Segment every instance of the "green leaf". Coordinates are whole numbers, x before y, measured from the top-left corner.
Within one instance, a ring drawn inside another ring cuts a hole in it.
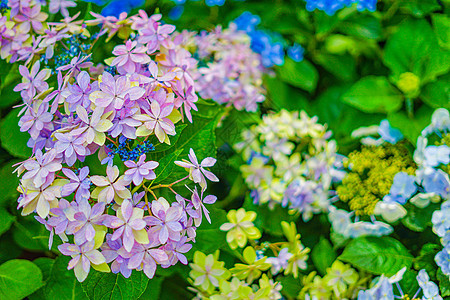
[[[20,109],[12,109],[9,113],[3,120],[0,125],[0,138],[2,147],[6,149],[11,155],[18,157],[25,158],[29,158],[32,153],[31,149],[26,145],[30,137],[29,132],[20,132],[18,124],[19,119],[17,115]]]
[[[435,81],[428,84],[423,88],[420,95],[422,100],[429,105],[434,108],[438,108],[442,107],[445,108],[450,109],[450,75],[447,75],[440,77]]]
[[[300,214],[291,215],[285,207],[281,207],[281,205],[277,205],[272,209],[269,208],[268,205],[255,205],[251,202],[250,210],[256,210],[258,217],[255,222],[255,224],[260,230],[271,234],[275,236],[283,236],[281,225],[282,221],[290,222],[294,222],[299,219]]]
[[[430,123],[433,110],[429,107],[423,104],[422,107],[416,111],[413,118],[409,118],[405,112],[399,112],[388,114],[388,121],[392,127],[400,129],[404,136],[413,144],[417,143],[417,139],[423,129]]]
[[[302,286],[301,282],[299,278],[295,278],[292,276],[286,276],[278,275],[276,280],[281,283],[282,287],[283,287],[282,292],[285,295],[289,297],[289,299],[299,299],[297,298],[302,288]]]
[[[339,28],[340,31],[349,35],[355,36],[364,39],[364,40],[369,39],[376,39],[380,37],[382,32],[380,19],[372,15],[367,15],[355,14],[355,15],[345,20]]]
[[[10,203],[16,203],[16,200],[8,202],[12,196],[14,196],[18,193],[16,189],[19,184],[19,180],[16,174],[12,173],[14,169],[13,169],[12,165],[19,162],[17,159],[13,161],[9,162],[3,166],[0,170],[0,178],[2,178],[2,191],[0,194],[0,205],[9,206]]]
[[[0,206],[0,235],[1,235],[8,230],[15,219],[15,217],[10,214],[5,207]]]
[[[160,295],[162,287],[162,284],[165,278],[166,277],[156,277],[156,276],[150,280],[149,281],[146,289],[143,294],[139,297],[139,299],[144,300],[156,300],[160,299]]]
[[[394,34],[388,39],[385,47],[384,62],[392,71],[396,77],[405,72],[411,72],[417,75],[421,80],[422,84],[433,80],[438,76],[446,73],[450,67],[450,62],[449,53],[444,51],[439,47],[436,36],[427,21],[423,20],[409,20],[402,23]]]
[[[431,220],[434,210],[438,209],[439,205],[435,204],[430,204],[427,208],[422,209],[410,204],[407,207],[408,214],[401,220],[404,225],[413,231],[420,232],[424,231],[427,227],[431,225]]]
[[[71,258],[66,256],[61,255],[54,260],[54,263],[50,272],[48,280],[44,288],[44,292],[46,299],[77,300],[88,299],[81,286],[81,285],[76,278],[73,270],[68,270],[67,267],[69,262]],[[93,271],[91,268],[91,272]]]
[[[450,18],[448,15],[442,14],[433,14],[432,17],[432,21],[435,33],[439,43],[441,46],[447,49],[450,49]]]
[[[437,278],[439,282],[439,284],[441,296],[445,297],[450,296],[450,283],[449,276],[448,276],[444,274],[443,273],[441,269],[438,269],[437,274]]]
[[[316,244],[313,249],[311,255],[312,260],[315,266],[321,275],[325,275],[328,267],[330,267],[335,260],[337,255],[330,242],[326,239],[322,237],[319,243]]]
[[[180,168],[173,163],[176,161],[183,150],[184,149],[179,149],[174,152],[169,154],[169,155],[163,157],[159,162],[159,166],[155,169],[155,173],[157,177],[154,181],[155,184],[163,181],[170,176],[170,175],[175,167]]]
[[[310,62],[305,59],[300,62],[296,62],[289,58],[288,57],[285,61],[284,65],[277,68],[277,73],[279,77],[284,81],[294,86],[305,90],[309,92],[313,92],[317,86],[318,78],[318,72],[314,66]]]
[[[28,260],[14,259],[6,262],[0,266],[0,299],[5,300],[19,300],[24,298],[36,291],[43,285],[43,276],[41,271],[38,266]]]
[[[324,68],[339,79],[345,81],[350,81],[354,80],[356,73],[356,63],[354,58],[350,54],[338,55],[319,53],[314,58],[316,63],[320,64]]]
[[[0,236],[0,264],[9,260],[12,259],[19,257],[21,254],[20,248],[18,246],[14,241],[12,237],[12,233],[11,230],[7,231],[7,232]]]
[[[81,285],[84,291],[88,296],[90,300],[97,300],[110,299],[119,300],[138,299],[144,292],[147,286],[149,279],[143,272],[133,272],[129,278],[125,278],[120,274],[98,272],[91,269],[89,274],[85,281],[81,283]]]
[[[14,87],[19,83],[21,76],[18,70],[18,64],[11,64],[3,60],[0,62],[0,66],[2,73],[0,76],[0,96],[2,100],[0,102],[0,108],[8,107],[19,101],[20,97],[20,93],[13,91]]]
[[[33,263],[37,265],[41,270],[45,284],[47,284],[53,266],[55,262],[55,260],[50,258],[45,257],[41,257],[33,261]],[[47,299],[45,295],[45,285],[39,289],[28,297],[31,300],[43,300]]]
[[[424,245],[423,245],[419,255],[415,260],[414,263],[414,268],[417,270],[425,269],[431,278],[431,279],[436,278],[436,272],[438,268],[437,267],[434,259],[435,255],[443,248],[440,245],[428,243]]]
[[[30,215],[25,217],[18,217],[17,221],[14,223],[13,230],[13,237],[15,242],[22,248],[31,251],[48,251],[48,245],[49,233],[44,226],[35,220],[33,216]],[[54,240],[58,240],[57,236]]]
[[[409,254],[408,249],[403,246],[400,242],[393,238],[389,237],[360,237],[351,241],[345,248],[343,253],[339,257],[340,260],[350,263],[356,267],[371,273],[379,275],[384,274],[387,276],[391,276],[404,267],[408,269],[410,268],[413,262],[413,257]]]
[[[395,112],[401,108],[403,101],[403,97],[399,91],[390,84],[386,77],[380,76],[368,76],[361,79],[352,86],[342,97],[342,101],[362,111],[370,113],[380,113]]]
[[[223,223],[227,222],[225,210],[216,208],[214,206],[206,207],[210,211],[211,219],[211,225],[204,217],[201,226],[196,230],[196,241],[193,245],[192,249],[187,253],[186,252],[186,257],[191,260],[195,251],[200,251],[208,255],[209,254],[226,245],[226,233],[218,229]]]
[[[441,7],[438,2],[439,1],[433,0],[401,0],[400,2],[399,0],[400,6],[401,8],[405,9],[410,12],[413,16],[418,17],[422,17],[432,12],[440,9]]]
[[[170,138],[171,145],[165,144],[167,143],[160,143],[156,136],[155,135],[151,135],[148,140],[150,142],[154,145],[155,149],[152,153],[157,153],[159,152],[168,150],[170,148],[175,144],[176,144],[183,131],[188,125],[189,124],[180,124],[175,126],[176,136],[172,136],[168,137]]]

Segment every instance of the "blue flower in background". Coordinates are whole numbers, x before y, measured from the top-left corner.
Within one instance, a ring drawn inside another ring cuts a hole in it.
[[[257,25],[259,24],[261,20],[259,16],[251,14],[250,12],[246,11],[233,21],[237,26],[237,29],[249,33],[255,30]]]
[[[225,1],[226,0],[205,0],[205,4],[208,6],[220,6],[224,5]]]
[[[259,16],[251,14],[250,12],[246,11],[233,21],[236,25],[238,30],[245,31],[250,36],[251,42],[251,49],[256,53],[260,54],[262,63],[264,67],[271,67],[274,65],[284,65],[285,49],[284,45],[287,44],[281,36],[273,32],[269,32],[261,30],[257,30],[257,26],[261,21]],[[303,58],[304,49],[298,44],[294,44],[292,47],[288,48],[288,54],[293,60],[298,62],[302,60]]]
[[[403,135],[400,130],[396,129],[397,128],[392,128],[387,120],[382,120],[379,126],[378,133],[381,137],[384,140],[392,144],[396,144],[399,140],[403,139]]]
[[[372,12],[376,10],[377,0],[306,0],[306,8],[308,11],[312,11],[316,9],[324,11],[327,15],[333,15],[339,10],[350,6],[354,3],[358,3],[357,6],[358,11],[368,10]]]
[[[371,12],[377,11],[376,10],[376,8],[377,0],[359,0],[357,6],[358,11],[368,10]]]
[[[169,18],[173,20],[178,20],[180,18],[184,11],[184,6],[182,5],[178,5],[171,9],[171,10],[168,15]]]
[[[129,13],[132,9],[140,7],[144,5],[145,0],[91,0],[82,0],[86,2],[91,2],[99,6],[107,5],[102,9],[101,14],[104,16],[113,16],[118,17],[123,12]]]
[[[304,48],[298,44],[294,44],[294,45],[290,47],[287,49],[287,53],[290,58],[296,62],[299,62],[303,60]]]

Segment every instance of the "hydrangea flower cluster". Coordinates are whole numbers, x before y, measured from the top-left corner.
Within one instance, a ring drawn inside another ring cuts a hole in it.
[[[195,47],[195,55],[200,60],[198,68],[193,71],[194,78],[198,92],[203,99],[211,99],[220,104],[224,104],[228,106],[232,106],[239,110],[256,111],[259,103],[264,101],[266,92],[262,85],[262,77],[266,70],[261,63],[261,56],[251,50],[248,36],[243,32],[237,31],[235,26],[232,22],[229,28],[223,30],[220,26],[209,32],[203,31],[195,35],[191,32],[184,32],[186,47],[191,49]]]
[[[340,181],[345,173],[341,169],[341,156],[337,154],[336,141],[330,140],[331,132],[326,130],[326,126],[317,123],[317,117],[310,118],[305,112],[288,112],[283,110],[278,113],[265,115],[261,122],[243,133],[243,141],[234,147],[241,152],[246,164],[241,167],[241,171],[250,189],[252,189],[251,195],[255,203],[261,204],[268,203],[270,207],[279,204],[301,213],[305,221],[309,220],[315,213],[326,212],[331,204],[330,199],[333,194],[331,190],[332,184]]]
[[[232,22],[236,25],[238,30],[246,32],[249,36],[251,40],[251,49],[255,52],[261,55],[261,60],[264,67],[271,67],[274,65],[283,65],[286,51],[291,60],[298,62],[303,60],[304,48],[297,44],[295,44],[285,49],[286,41],[278,34],[264,30],[257,29],[257,25],[261,22],[259,16],[251,14],[250,12],[246,11]]]
[[[24,104],[20,114],[19,129],[30,133],[29,147],[33,150],[33,156],[19,164],[16,170],[20,177],[18,206],[24,216],[36,212],[36,219],[50,231],[49,247],[56,233],[64,243],[57,247],[63,255],[72,256],[68,268],[73,269],[78,280],[85,281],[91,267],[99,271],[119,273],[129,278],[133,269],[144,272],[149,278],[153,278],[158,264],[165,269],[179,262],[187,264],[185,254],[193,246],[188,242],[195,242],[196,229],[202,222],[204,216],[210,222],[209,212],[204,204],[214,204],[216,196],[205,195],[207,180],[218,181],[217,177],[207,169],[217,162],[210,156],[199,163],[192,148],[186,160],[174,162],[190,173],[167,184],[153,184],[163,166],[147,157],[164,143],[169,144],[176,131],[176,123],[187,120],[192,122],[191,112],[197,100],[191,74],[187,70],[195,61],[173,33],[176,27],[160,23],[161,15],[148,16],[143,10],[129,18],[125,12],[119,18],[103,16],[93,13],[94,19],[88,21],[76,20],[77,15],[58,22],[45,24],[46,31],[33,31],[38,34],[34,50],[19,69],[23,79],[14,89],[21,94]],[[68,36],[95,36],[90,45],[64,65],[56,66],[49,61],[65,47]],[[109,41],[116,33],[126,41],[115,47],[107,62],[114,72],[106,71],[107,66],[99,64],[95,68],[91,59],[93,46],[103,34]],[[82,162],[96,160],[106,165],[106,175],[102,175],[104,167],[83,166]],[[173,198],[158,196],[160,189],[167,189],[173,193]],[[184,191],[175,190],[175,186],[183,182],[193,184]],[[53,69],[41,68],[40,55]],[[16,22],[12,28],[23,26],[23,22],[16,18],[7,22]],[[15,52],[11,52],[8,60],[14,61]],[[39,12],[40,6],[35,4],[31,9]],[[91,35],[87,26],[93,26],[92,31],[99,30]],[[21,5],[18,10],[23,13],[28,11]],[[38,27],[36,22],[29,21],[32,26]]]
[[[378,0],[306,0],[306,8],[308,11],[312,11],[316,9],[321,10],[331,16],[335,14],[339,10],[343,9],[344,7],[348,7],[356,3],[357,3],[357,10],[360,11],[369,10],[367,11],[374,12],[376,9],[376,5]]]
[[[448,172],[448,165],[450,161],[450,147],[445,143],[449,143],[446,135],[450,128],[450,121],[449,112],[445,109],[437,109],[433,114],[431,124],[424,129],[418,139],[414,156],[410,155],[404,143],[398,143],[403,137],[397,129],[390,127],[388,120],[383,120],[380,125],[356,130],[352,135],[356,137],[378,134],[381,138],[365,137],[361,140],[364,145],[360,151],[352,152],[344,163],[350,170],[337,188],[337,193],[340,200],[348,202],[351,212],[332,207],[329,214],[329,218],[335,232],[353,238],[363,235],[373,235],[377,236],[390,234],[393,230],[390,225],[405,217],[409,213],[405,206],[408,202],[421,209],[432,203],[449,200],[450,196],[450,182]],[[377,221],[374,215],[380,215],[387,223]],[[428,139],[434,140],[436,145],[428,145]],[[355,215],[355,223],[351,220]],[[365,222],[368,217],[371,222]],[[436,212],[436,218],[440,213]]]

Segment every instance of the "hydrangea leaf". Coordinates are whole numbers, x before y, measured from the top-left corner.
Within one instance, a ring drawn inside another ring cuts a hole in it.
[[[219,209],[212,206],[207,208],[210,212],[211,218],[211,225],[205,220],[203,220],[201,225],[196,231],[197,234],[195,243],[192,243],[193,245],[192,249],[186,254],[187,259],[191,261],[195,251],[201,251],[207,255],[221,248],[226,245],[226,232],[220,231],[219,229],[221,225],[227,221],[226,217],[226,213],[223,209]]]
[[[111,299],[123,300],[132,299],[138,299],[144,292],[147,286],[149,279],[143,272],[133,272],[129,278],[125,278],[120,274],[98,272],[92,269],[86,280],[80,284],[90,300]]]
[[[437,80],[428,84],[423,87],[421,93],[420,98],[427,104],[434,108],[441,108],[441,107],[445,108],[450,109],[450,75],[449,74],[439,77]]]
[[[314,247],[311,253],[311,258],[315,266],[321,275],[326,275],[326,269],[331,266],[336,259],[337,255],[330,242],[326,238],[322,238]]]
[[[15,217],[11,215],[5,207],[0,206],[0,235],[1,235],[8,230],[15,219]]]
[[[402,133],[411,143],[415,144],[417,141],[417,139],[423,129],[430,122],[431,118],[432,109],[426,105],[422,105],[422,107],[416,111],[413,118],[408,117],[405,112],[396,112],[388,115],[388,120],[391,126],[399,129]]]
[[[380,76],[368,76],[361,79],[352,86],[342,97],[342,101],[362,111],[370,113],[380,113],[395,112],[401,108],[403,101],[403,97],[399,91],[390,84],[386,77]]]
[[[387,276],[391,276],[404,267],[408,269],[410,268],[413,262],[413,258],[406,247],[401,244],[398,240],[390,237],[360,237],[351,241],[345,248],[342,254],[338,258],[343,261],[350,263],[356,267],[371,273],[379,275],[384,274]]]
[[[443,47],[449,49],[450,49],[450,18],[448,15],[442,14],[433,14],[432,17],[432,21],[435,33],[438,39],[439,44]]]
[[[165,278],[166,277],[153,277],[148,283],[147,287],[144,292],[139,298],[139,299],[146,300],[156,300],[160,299],[161,289],[162,291],[162,284]]]
[[[49,277],[53,266],[55,262],[55,260],[47,257],[43,257],[36,259],[32,262],[35,264],[40,268],[43,275],[43,280],[46,284],[29,296],[27,297],[31,300],[44,300],[46,299],[45,292],[45,285],[48,284]]]
[[[279,78],[288,83],[294,86],[305,90],[309,92],[313,92],[317,86],[318,78],[318,72],[314,66],[308,61],[304,59],[300,62],[294,62],[291,58],[286,58],[284,65],[278,68],[278,74]]]
[[[385,47],[384,62],[393,72],[394,76],[398,76],[402,73],[407,72],[411,72],[417,75],[421,80],[422,84],[434,79],[435,77],[446,73],[450,67],[450,63],[449,54],[442,50],[439,46],[435,35],[431,27],[426,20],[421,19],[419,20],[409,20],[403,23],[398,27],[396,32],[388,39]]]
[[[442,297],[446,297],[450,296],[450,281],[448,276],[444,274],[443,273],[441,269],[440,268],[437,272],[437,278],[439,282],[440,292]]]
[[[45,285],[42,289],[46,299],[58,299],[65,300],[74,299],[81,300],[88,299],[86,295],[82,289],[80,284],[75,277],[73,270],[67,270],[67,266],[71,258],[64,256],[59,256],[54,260],[50,271],[48,275],[48,279]],[[93,270],[90,272],[94,272]]]
[[[21,259],[14,259],[6,262],[0,266],[0,299],[5,300],[20,300],[30,295],[37,290],[43,285],[43,276],[39,267],[30,261]]]
[[[19,119],[17,115],[20,109],[12,109],[8,114],[3,120],[0,126],[0,138],[2,147],[6,149],[11,155],[18,157],[25,158],[29,158],[32,153],[31,149],[26,145],[30,137],[27,132],[21,132],[19,128],[18,123]]]
[[[168,155],[163,157],[159,162],[159,166],[155,169],[155,173],[157,177],[154,181],[155,184],[163,181],[168,177],[169,177],[173,170],[176,166],[174,163],[176,161],[183,150],[184,149],[178,149],[178,150]]]
[[[0,178],[2,178],[2,191],[0,194],[0,205],[6,206],[10,203],[16,202],[14,201],[8,202],[12,196],[18,194],[16,189],[19,183],[19,180],[16,174],[12,174],[14,168],[11,166],[19,161],[15,160],[10,162],[9,162],[3,166],[0,170]]]

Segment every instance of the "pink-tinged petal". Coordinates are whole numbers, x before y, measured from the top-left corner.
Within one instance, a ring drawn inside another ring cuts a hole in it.
[[[95,233],[95,231],[92,225],[90,224],[86,224],[85,227],[86,227],[86,231],[85,236],[87,241],[92,241],[94,239],[96,231]]]
[[[188,169],[196,166],[194,166],[194,165],[188,162],[179,161],[175,161],[174,163],[179,166],[184,168],[188,168]]]
[[[123,226],[114,231],[113,235],[111,236],[111,240],[114,241],[120,238],[122,235],[125,229],[124,227],[126,226]]]
[[[181,218],[182,214],[182,210],[180,206],[171,206],[167,211],[166,218],[166,222],[174,221],[178,221]]]
[[[78,246],[73,244],[64,243],[64,244],[58,246],[58,250],[64,255],[68,256],[75,255],[80,253],[80,250]]]
[[[85,254],[85,255],[93,264],[98,265],[106,262],[105,257],[97,250],[93,250],[91,251]]]
[[[91,218],[95,218],[101,215],[104,211],[106,204],[107,203],[101,202],[100,202],[96,204],[92,207],[91,216]]]
[[[85,71],[83,71],[79,73],[77,77],[77,82],[80,87],[83,91],[86,91],[90,82],[90,78],[89,74]]]
[[[169,234],[168,230],[166,226],[162,226],[160,231],[159,234],[159,240],[161,244],[163,244],[167,242],[169,235]]]
[[[105,177],[96,175],[92,176],[91,175],[90,179],[93,184],[100,187],[106,186],[110,184],[111,183],[107,181]]]
[[[137,87],[133,87],[127,91],[128,96],[129,94],[130,100],[136,100],[140,98],[144,95],[145,91],[144,89],[136,86]]]
[[[128,263],[128,268],[133,269],[135,269],[141,266],[142,262],[143,261],[145,252],[143,251],[137,253],[131,257]]]
[[[138,231],[139,230],[140,230],[144,229],[146,225],[147,225],[145,221],[141,219],[138,219],[133,221],[129,224],[131,228]]]
[[[216,163],[216,159],[211,157],[208,157],[202,160],[204,161],[201,162],[201,166],[204,167],[211,167]]]
[[[166,226],[169,228],[173,231],[178,232],[180,232],[183,228],[179,222],[168,222],[167,221]]]
[[[157,78],[158,74],[158,68],[155,62],[154,61],[150,61],[152,62],[149,62],[149,66],[148,67],[151,74],[154,78]],[[25,71],[28,72],[28,70]]]
[[[193,181],[196,183],[200,183],[202,180],[203,176],[200,171],[199,169],[193,169],[191,173]]]
[[[151,249],[147,251],[149,252],[149,254],[159,263],[163,263],[167,261],[169,258],[166,252],[160,249]]]
[[[118,177],[119,175],[119,171],[117,166],[112,166],[114,167],[107,166],[107,171],[106,169],[107,176],[110,182],[114,182]]]
[[[209,204],[214,204],[216,202],[217,198],[217,197],[213,195],[209,195],[205,197],[203,201],[204,203]]]
[[[82,264],[78,263],[74,268],[75,277],[76,277],[79,282],[82,282],[87,278],[88,272],[85,271],[82,265]]]
[[[128,221],[131,217],[133,212],[133,207],[130,201],[126,199],[127,200],[124,200],[121,207],[121,211],[124,218],[124,220]]]
[[[131,228],[127,226],[123,235],[123,245],[125,249],[127,252],[131,252],[132,249],[135,241]]]
[[[150,226],[157,225],[161,224],[161,221],[155,217],[153,216],[148,216],[144,218],[145,222]]]
[[[211,181],[217,182],[219,181],[218,177],[211,172],[206,170],[202,168],[202,172],[205,176],[207,178]]]
[[[81,255],[76,255],[75,257],[70,260],[67,268],[69,270],[73,269],[74,267],[80,263]]]
[[[153,278],[156,270],[157,265],[156,264],[153,260],[152,262],[146,262],[144,265],[144,266],[143,270],[147,277],[151,279]]]
[[[188,156],[192,163],[196,166],[200,165],[198,163],[198,162],[197,158],[193,149],[191,147],[188,155]]]
[[[76,110],[78,116],[84,123],[89,124],[89,118],[86,110],[83,106],[79,105],[77,105]]]

